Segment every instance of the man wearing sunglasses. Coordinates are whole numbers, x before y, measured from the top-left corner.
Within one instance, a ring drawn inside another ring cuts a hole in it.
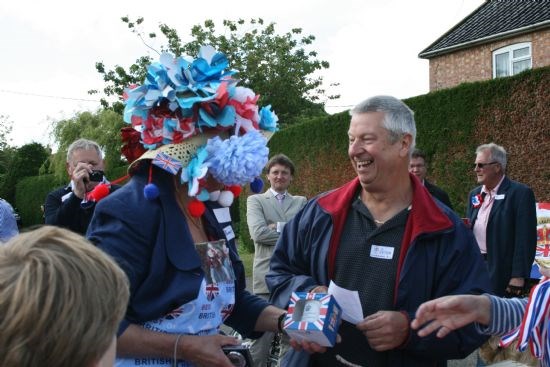
[[[525,279],[529,277],[535,254],[536,246],[536,203],[533,191],[527,185],[511,180],[505,175],[507,162],[507,154],[504,148],[494,143],[479,145],[476,151],[476,158],[473,168],[480,185],[470,192],[468,199],[468,205],[467,214],[480,249],[487,263],[495,295],[511,297],[522,295],[525,285]]]

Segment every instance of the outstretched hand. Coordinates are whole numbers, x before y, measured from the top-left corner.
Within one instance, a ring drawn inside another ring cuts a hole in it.
[[[489,324],[491,317],[491,305],[489,297],[482,295],[457,295],[443,297],[423,303],[418,309],[416,313],[416,317],[411,323],[411,327],[418,330],[418,336],[423,337],[437,331],[436,336],[442,339],[452,331],[474,322],[486,325]]]

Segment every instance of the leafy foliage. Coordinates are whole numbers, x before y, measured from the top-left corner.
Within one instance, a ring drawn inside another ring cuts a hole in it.
[[[13,125],[13,121],[10,120],[8,116],[2,115],[0,115],[0,151],[4,151],[10,145],[11,139],[9,136],[12,131]]]
[[[4,182],[6,173],[8,172],[10,163],[13,158],[15,151],[9,144],[11,140],[9,136],[12,130],[13,123],[8,116],[0,115],[0,186],[2,186],[2,182]]]
[[[329,67],[329,62],[317,59],[317,52],[309,50],[315,39],[314,35],[303,36],[301,28],[294,28],[283,34],[277,34],[274,23],[265,24],[263,19],[251,19],[248,23],[241,19],[237,21],[223,20],[223,31],[218,32],[213,20],[207,20],[201,25],[195,25],[191,30],[192,40],[184,43],[175,29],[166,24],[161,24],[158,28],[168,43],[160,49],[178,56],[183,54],[196,55],[201,45],[209,44],[227,55],[231,63],[230,67],[237,71],[241,81],[240,85],[251,88],[261,96],[260,105],[271,104],[283,124],[288,123],[296,116],[319,115],[326,115],[323,109],[324,102],[328,99],[337,99],[338,95],[327,95],[323,87],[323,79],[318,72]],[[96,69],[102,75],[106,85],[103,91],[106,96],[122,96],[124,88],[131,84],[142,83],[146,74],[146,66],[153,60],[148,56],[141,56],[127,70],[118,64],[111,70],[107,70],[102,62],[96,63]],[[140,28],[143,22],[143,17],[133,21],[123,16],[122,21],[149,47]],[[121,102],[116,102],[111,106],[119,113],[122,109]],[[148,33],[147,39],[156,38],[156,33]],[[110,106],[104,98],[103,106]]]
[[[9,162],[8,169],[3,178],[0,189],[0,196],[12,203],[15,203],[16,185],[21,179],[25,177],[38,175],[40,168],[50,155],[50,151],[42,145],[38,143],[29,143],[15,150],[11,159]]]
[[[544,158],[550,154],[550,126],[547,119],[550,114],[550,67],[529,70],[516,76],[472,83],[464,83],[455,88],[443,90],[404,100],[414,110],[417,124],[417,146],[426,152],[431,165],[428,174],[430,179],[448,192],[454,207],[458,213],[465,214],[468,192],[477,185],[471,166],[475,158],[475,150],[478,145],[491,142],[504,146],[508,153],[507,175],[512,179],[519,181],[529,186],[534,190],[537,201],[550,201],[550,168]]]
[[[27,227],[44,223],[41,207],[44,203],[46,197],[49,192],[60,186],[64,183],[66,184],[66,181],[61,182],[52,174],[43,175],[23,178],[16,184],[16,201],[18,210],[24,227]]]

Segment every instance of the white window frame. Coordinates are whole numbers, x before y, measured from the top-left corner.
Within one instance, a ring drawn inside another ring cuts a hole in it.
[[[529,64],[528,68],[523,70],[532,69],[532,49],[531,42],[522,42],[503,47],[493,51],[492,55],[493,73],[493,78],[497,78],[496,71],[497,73],[496,62],[496,56],[508,53],[508,75],[505,76],[513,76],[513,64],[516,62],[528,60]],[[528,55],[516,58],[513,58],[513,51],[524,48],[526,47],[529,49]]]
[[[531,46],[531,42],[522,42],[520,43],[516,43],[512,45],[506,46],[493,51],[493,79],[497,77],[497,65],[496,60],[498,55],[508,54],[508,75],[504,76],[510,76],[514,75],[514,63],[516,62],[528,60],[529,61],[529,65],[526,70],[533,68],[533,49]],[[525,56],[513,58],[514,52],[515,51],[526,47],[529,49],[529,53]]]

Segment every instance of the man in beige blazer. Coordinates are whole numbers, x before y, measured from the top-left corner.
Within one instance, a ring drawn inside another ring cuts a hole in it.
[[[276,243],[285,225],[306,203],[306,198],[302,196],[294,196],[287,192],[295,172],[295,167],[292,161],[284,154],[277,154],[270,159],[266,166],[267,178],[270,184],[270,188],[265,193],[249,196],[247,200],[247,221],[251,237],[254,242],[255,251],[253,269],[253,293],[267,299],[269,298],[269,292],[265,282],[265,276],[269,269],[270,260]],[[266,366],[267,357],[274,334],[265,332],[262,337],[254,341],[251,346],[251,353],[256,367]]]

